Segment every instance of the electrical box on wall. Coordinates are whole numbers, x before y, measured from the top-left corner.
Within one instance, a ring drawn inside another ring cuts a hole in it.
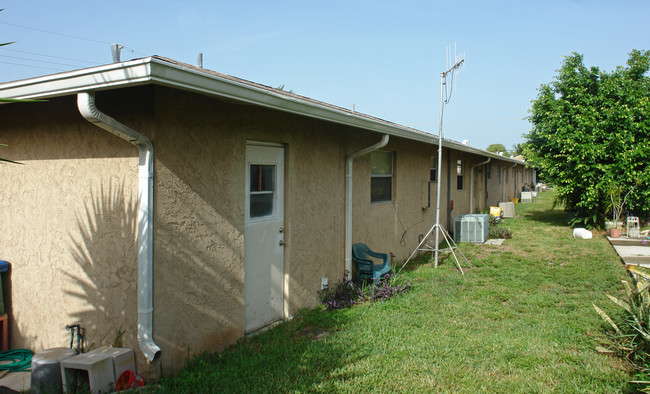
[[[328,288],[328,277],[322,277],[321,282],[321,290],[324,290]]]

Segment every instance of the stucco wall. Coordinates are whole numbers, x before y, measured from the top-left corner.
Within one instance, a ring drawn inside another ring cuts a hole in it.
[[[343,276],[344,151],[342,130],[321,122],[161,88],[144,87],[118,92],[97,92],[97,108],[153,139],[155,151],[154,339],[162,349],[162,366],[180,368],[187,354],[224,349],[243,334],[243,248],[245,149],[247,140],[278,142],[286,145],[285,216],[286,235],[287,315],[295,313],[300,307],[317,304],[321,276],[335,282]],[[24,165],[1,165],[3,192],[1,206],[3,259],[11,261],[14,267],[8,292],[11,296],[11,345],[36,350],[67,345],[69,338],[64,325],[80,322],[86,329],[87,342],[96,344],[109,329],[125,329],[124,346],[136,348],[137,300],[135,223],[137,191],[137,148],[80,118],[73,96],[36,104],[17,104],[0,108],[3,125],[3,143],[9,144],[2,157],[22,161]],[[159,372],[136,351],[139,371],[152,375]]]
[[[285,230],[286,316],[293,315],[300,307],[317,305],[321,279],[326,276],[332,284],[344,277],[345,155],[380,141],[378,134],[252,106],[227,102],[161,87],[149,86],[97,94],[97,108],[151,138],[155,147],[154,340],[162,349],[162,369],[181,368],[187,355],[203,351],[219,351],[234,343],[244,331],[244,270],[245,154],[247,141],[264,141],[285,145]],[[36,350],[69,344],[64,325],[79,322],[86,328],[87,343],[98,343],[109,330],[124,329],[124,346],[135,348],[139,372],[154,377],[160,370],[159,366],[146,363],[137,346],[137,251],[135,229],[138,175],[137,148],[80,118],[74,96],[37,103],[0,106],[3,130],[1,143],[10,144],[0,156],[20,161],[25,165],[0,165],[0,211],[2,259],[11,261],[10,299],[11,345]],[[393,253],[396,260],[405,260],[435,221],[435,183],[428,183],[431,157],[437,157],[437,147],[393,137],[385,149],[396,153],[392,202],[370,203],[370,154],[354,161],[353,242],[367,242],[371,248]],[[445,148],[437,179],[441,182],[441,223],[447,228],[448,194],[455,204],[449,218],[469,212],[470,167],[483,158]],[[464,190],[456,190],[456,159],[464,160],[465,172]],[[484,186],[483,173],[475,172],[476,197]],[[431,203],[426,205],[426,188],[431,189]],[[514,177],[506,187],[513,194]]]
[[[418,144],[405,140],[393,138],[383,150],[394,152],[393,200],[388,202],[370,203],[370,155],[363,156],[354,161],[354,175],[353,242],[365,242],[373,249],[393,254],[396,262],[408,258],[418,244],[421,236],[425,235],[435,223],[436,195],[437,186],[435,182],[428,183],[431,157],[437,158],[437,150],[435,145]],[[447,225],[449,200],[454,202],[449,218],[452,224],[454,216],[470,213],[470,198],[471,166],[484,160],[478,156],[454,150],[443,149],[442,167],[438,172],[438,179],[441,183],[440,224],[451,233],[454,229]],[[484,171],[479,172],[477,167],[475,171],[474,209],[478,209],[479,194],[482,208],[484,204]],[[457,190],[456,160],[462,160],[464,171],[463,189]],[[353,151],[376,142],[379,138],[375,135],[359,139],[356,147]],[[431,191],[431,205],[425,208],[423,202],[427,185]]]
[[[181,365],[186,354],[206,350],[222,350],[243,334],[244,320],[244,255],[245,151],[247,140],[285,144],[285,271],[287,275],[287,314],[292,315],[301,307],[317,304],[321,277],[327,276],[333,283],[343,275],[343,225],[342,219],[344,178],[340,140],[342,133],[324,123],[249,106],[234,104],[159,88],[157,92],[156,109],[158,120],[155,142],[157,153],[157,210],[156,253],[156,338],[168,348],[164,357],[172,357],[174,365]],[[167,305],[161,312],[160,303]]]
[[[36,351],[55,346],[69,346],[71,334],[64,329],[66,325],[81,322],[86,331],[85,336],[88,345],[101,345],[101,337],[108,333],[105,343],[114,338],[115,329],[125,330],[124,344],[135,346],[137,308],[135,278],[137,270],[137,251],[135,241],[137,166],[137,149],[82,120],[76,111],[74,98],[52,99],[46,103],[0,105],[0,116],[3,126],[1,141],[9,145],[1,153],[2,157],[18,161],[23,165],[0,164],[0,183],[2,190],[0,201],[0,232],[1,258],[10,261],[12,266],[8,288],[4,288],[9,315],[10,348],[29,348]]]
[[[510,199],[515,197],[515,180],[514,176],[515,173],[512,162],[493,160],[492,162],[491,177],[488,181],[488,206],[497,206],[499,201],[510,201]],[[522,165],[517,164],[517,168],[519,176],[517,183],[517,188],[520,192],[522,186],[521,177]],[[525,169],[524,171],[526,183],[530,183],[530,169]]]

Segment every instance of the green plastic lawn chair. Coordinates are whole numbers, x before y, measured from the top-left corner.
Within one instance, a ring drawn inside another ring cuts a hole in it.
[[[392,271],[388,261],[388,254],[375,252],[371,250],[368,246],[362,243],[357,243],[352,246],[352,259],[357,264],[358,272],[358,279],[378,279]],[[372,258],[381,260],[381,264],[376,264]]]

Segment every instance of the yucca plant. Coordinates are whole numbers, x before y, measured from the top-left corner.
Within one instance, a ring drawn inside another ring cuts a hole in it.
[[[599,315],[614,329],[613,342],[618,347],[618,351],[637,368],[644,371],[650,371],[650,269],[639,266],[631,266],[627,268],[632,274],[632,283],[623,280],[626,296],[626,300],[607,295],[610,300],[623,309],[623,313],[619,318],[618,324],[598,306],[592,304]]]

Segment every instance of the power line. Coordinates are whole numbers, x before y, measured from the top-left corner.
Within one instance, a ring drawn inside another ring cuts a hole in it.
[[[37,66],[25,64],[14,63],[10,62],[6,62],[0,61],[0,64],[5,64],[18,66],[36,68],[49,70],[58,71],[68,71],[64,69],[60,69],[45,67]]]
[[[57,56],[41,54],[33,52],[19,50],[7,48],[8,47],[1,47],[2,50],[7,51],[22,53],[39,56],[58,59],[66,60],[84,63],[93,64],[98,64],[98,62],[96,62],[85,60],[75,59]]]
[[[111,45],[113,44],[105,41],[91,39],[62,33],[55,32],[47,30],[36,28],[5,22],[0,21],[0,24],[3,24],[30,30],[37,31],[54,35],[80,40],[102,44],[107,45]],[[147,55],[139,52],[123,45],[121,46],[132,53],[136,53],[143,56],[147,56]]]
[[[103,44],[111,45],[112,44],[107,42],[96,40],[90,39],[82,37],[76,36],[60,33],[50,31],[31,27],[15,24],[7,22],[0,22],[0,24],[3,24],[21,28],[31,30],[38,31],[50,34],[81,40],[98,43]]]
[[[21,60],[25,60],[34,62],[51,64],[56,65],[72,67],[77,67],[77,65],[63,63],[55,62],[40,60],[32,59],[23,57],[19,57],[6,55],[0,55],[0,57],[15,59]]]

